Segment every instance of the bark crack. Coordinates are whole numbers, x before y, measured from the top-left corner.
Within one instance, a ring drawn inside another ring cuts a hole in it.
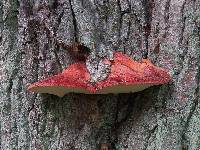
[[[151,27],[152,17],[154,6],[154,0],[145,0],[144,4],[144,8],[146,12],[145,11],[146,15],[146,18],[145,16],[146,20],[146,23],[144,29],[144,35],[145,39],[144,40],[145,48],[142,53],[142,57],[146,59],[148,55],[149,45],[149,36],[151,32]]]
[[[198,104],[199,106],[200,93],[199,95],[200,91],[200,67],[198,67],[198,70],[196,76],[196,80],[197,78],[196,83],[198,84],[195,90],[195,94],[193,95],[196,95],[195,99],[194,99],[191,107],[189,111],[189,113],[186,118],[185,120],[187,121],[184,121],[183,119],[184,124],[182,134],[182,142],[181,140],[183,148],[187,149],[189,147],[183,147],[188,145],[186,145],[187,141],[186,143],[187,139],[186,134],[189,127],[190,121],[193,115],[194,115],[195,109],[196,111]],[[200,56],[198,53],[197,64],[200,64]],[[197,26],[196,26],[198,31],[197,32],[199,35],[200,33],[200,28]],[[199,47],[200,45],[200,44],[198,45]]]
[[[148,133],[148,135],[146,139],[148,139],[146,141],[148,142],[146,142],[144,148],[145,146],[144,150],[147,150],[149,143],[149,141],[152,135],[154,134],[158,127],[158,125],[156,125],[152,128],[154,129],[148,130],[149,135]]]
[[[169,16],[170,18],[169,13],[169,12],[171,0],[167,0],[167,1],[165,5],[164,18],[165,23],[166,25],[165,30],[165,34],[164,32],[163,38],[166,38],[168,30],[168,28],[170,27],[169,20]]]
[[[186,3],[186,2],[185,0],[181,8],[181,14],[182,22],[182,26],[181,30],[182,28],[181,32],[179,44],[179,47],[182,43],[183,45],[183,36],[185,28],[186,18],[185,16],[184,18],[184,11]]]
[[[69,0],[70,6],[72,17],[74,28],[74,42],[79,42],[78,36],[77,33],[78,35],[78,30],[76,17],[75,13],[73,9],[72,0]]]

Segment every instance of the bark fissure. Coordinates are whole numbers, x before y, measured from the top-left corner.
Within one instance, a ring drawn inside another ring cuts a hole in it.
[[[170,14],[169,13],[171,0],[167,0],[166,4],[165,5],[164,17],[165,25],[166,25],[165,28],[165,32],[162,37],[162,38],[166,38],[168,30],[170,26],[169,25],[169,20]]]
[[[71,12],[73,20],[74,30],[74,42],[79,42],[78,38],[78,34],[77,36],[78,33],[78,30],[76,17],[73,9],[72,1],[70,0],[69,0]]]
[[[146,141],[146,144],[144,146],[144,150],[148,150],[149,148],[148,147],[150,143],[149,142],[151,141],[149,141],[153,134],[155,134],[156,131],[158,127],[158,125],[155,125],[153,129],[149,130],[148,131],[149,135],[147,137],[145,141]]]
[[[189,146],[186,135],[189,127],[190,127],[191,121],[191,119],[194,115],[195,111],[198,111],[197,108],[199,104],[200,95],[199,94],[200,90],[199,86],[200,88],[200,66],[197,66],[198,70],[195,76],[196,81],[197,85],[198,86],[194,89],[196,97],[193,99],[190,110],[189,109],[189,113],[185,119],[184,117],[183,124],[184,124],[182,134],[182,144],[184,149],[187,149]],[[197,58],[196,56],[197,61],[196,64],[199,64],[200,62],[200,53],[197,53]],[[197,32],[196,36],[200,35],[200,29],[196,24],[195,28],[197,28]],[[199,40],[197,46],[199,50],[200,47],[200,42]]]
[[[186,18],[184,15],[184,11],[186,3],[186,1],[184,1],[184,2],[181,9],[181,13],[182,17],[181,15],[182,19],[181,17],[182,21],[182,26],[181,30],[182,28],[180,38],[179,44],[180,42],[179,46],[181,47],[181,44],[183,44],[183,37],[185,36],[183,36],[185,28]]]
[[[151,32],[151,27],[152,15],[153,11],[154,7],[153,9],[154,4],[153,0],[147,1],[149,0],[144,0],[144,9],[146,10],[145,14],[146,12],[145,16],[146,20],[145,18],[146,22],[144,28],[144,34],[145,40],[144,38],[145,46],[145,47],[143,51],[143,58],[147,58],[148,52],[149,46],[148,48],[149,44],[149,42],[148,42],[149,40],[149,36]]]

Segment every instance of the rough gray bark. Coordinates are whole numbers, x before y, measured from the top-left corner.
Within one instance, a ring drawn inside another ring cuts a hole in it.
[[[54,149],[71,150],[75,149],[88,150],[98,149],[99,144],[104,140],[110,144],[111,149],[128,150],[196,150],[200,149],[200,106],[199,102],[200,66],[200,0],[194,0],[114,0],[37,0],[33,1],[19,0],[0,0],[0,90],[1,122],[0,126],[1,132],[0,149],[4,150],[15,149]],[[77,39],[91,49],[94,42],[97,46],[98,51],[102,45],[108,47],[112,50],[120,50],[136,59],[140,59],[143,53],[148,52],[148,57],[156,64],[169,70],[172,76],[172,81],[167,85],[152,87],[142,92],[134,94],[105,95],[99,96],[93,95],[71,94],[67,95],[62,98],[46,94],[39,95],[27,92],[26,88],[31,83],[48,76],[59,72],[74,61],[65,49],[59,48],[50,33],[55,32],[57,37],[69,45]]]

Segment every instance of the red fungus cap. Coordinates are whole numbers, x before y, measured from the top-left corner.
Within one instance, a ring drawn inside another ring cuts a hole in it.
[[[76,63],[71,65],[65,70],[63,72],[48,78],[34,83],[29,86],[28,89],[30,91],[38,93],[47,93],[56,95],[60,97],[64,96],[67,93],[73,93],[71,92],[78,93],[82,93],[89,94],[95,92],[95,88],[89,83],[88,82],[90,78],[90,76],[88,72],[84,63],[82,62],[78,62]]]
[[[110,62],[109,60],[105,60],[105,63],[110,63],[112,64],[111,68],[111,72],[109,76],[106,80],[100,81],[95,83],[95,85],[89,83],[90,77],[89,73],[87,70],[86,66],[83,62],[79,62],[71,65],[65,70],[63,72],[56,75],[35,83],[29,86],[28,90],[39,93],[48,93],[56,95],[62,97],[67,93],[76,92],[74,93],[97,94],[120,93],[138,92],[147,88],[154,85],[164,84],[170,81],[170,76],[165,70],[155,66],[148,60],[144,59],[140,62],[135,61],[126,55],[119,52],[114,52],[114,61]]]
[[[109,76],[106,80],[98,82],[96,84],[98,88],[97,93],[101,94],[114,93],[123,93],[136,92],[141,91],[151,86],[155,85],[164,84],[169,82],[171,78],[169,74],[163,69],[159,67],[154,66],[148,59],[144,59],[140,62],[135,61],[126,55],[123,54],[119,52],[115,52],[117,53],[114,53],[114,60],[112,63],[111,72]]]

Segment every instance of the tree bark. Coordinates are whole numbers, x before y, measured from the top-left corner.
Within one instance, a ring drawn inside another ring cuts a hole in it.
[[[0,149],[5,150],[16,149],[73,150],[92,150],[99,149],[100,144],[105,143],[112,149],[125,150],[200,150],[200,91],[199,87],[200,83],[200,0],[89,0],[37,0],[33,1],[19,0],[1,0],[0,5],[0,100],[1,115],[0,126],[1,132]],[[34,94],[27,91],[27,86],[34,82],[59,72],[75,61],[69,54],[68,50],[60,47],[55,41],[55,37],[63,41],[66,45],[70,45],[74,42],[78,41],[93,50],[93,44],[97,45],[97,50],[101,50],[101,44],[113,51],[121,51],[138,61],[144,54],[148,53],[148,58],[155,64],[169,70],[173,80],[167,85],[155,86],[141,92],[132,94],[102,95],[69,94],[61,98],[48,94]]]

